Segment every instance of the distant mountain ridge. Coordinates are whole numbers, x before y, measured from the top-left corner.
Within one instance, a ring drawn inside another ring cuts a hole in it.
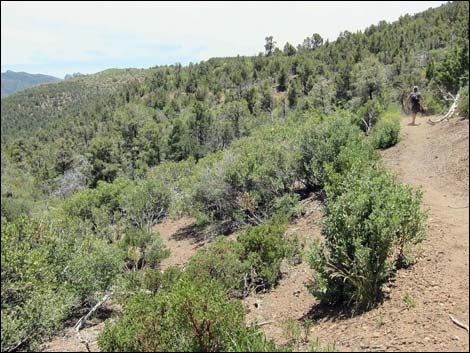
[[[61,81],[62,79],[55,77],[47,75],[41,74],[32,74],[24,72],[16,72],[8,70],[1,74],[1,97],[4,97],[33,86],[44,83],[48,83]]]

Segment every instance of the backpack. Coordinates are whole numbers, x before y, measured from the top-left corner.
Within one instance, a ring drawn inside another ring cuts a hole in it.
[[[418,105],[419,103],[419,93],[417,92],[413,92],[411,95],[411,101],[413,105]]]

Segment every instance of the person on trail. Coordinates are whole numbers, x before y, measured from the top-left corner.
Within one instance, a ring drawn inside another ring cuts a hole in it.
[[[410,125],[416,125],[415,122],[416,117],[417,113],[426,111],[425,110],[424,105],[424,99],[422,95],[418,90],[418,86],[414,86],[413,91],[408,96],[404,104],[406,107],[411,100],[411,115],[412,121]]]

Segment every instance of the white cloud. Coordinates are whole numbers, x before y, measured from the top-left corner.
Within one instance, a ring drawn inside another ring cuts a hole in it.
[[[146,58],[156,64],[166,60],[181,61],[189,60],[196,61],[216,56],[253,55],[263,50],[265,36],[272,34],[280,47],[287,41],[295,45],[314,32],[320,33],[323,37],[333,39],[343,30],[356,31],[384,19],[391,22],[406,13],[413,13],[437,6],[443,2],[251,2],[205,2],[201,3],[181,2],[11,2],[2,2],[1,29],[2,68],[14,65],[49,64],[53,62],[64,62],[87,63],[109,61],[107,67],[120,67],[124,62],[139,66],[138,58]]]

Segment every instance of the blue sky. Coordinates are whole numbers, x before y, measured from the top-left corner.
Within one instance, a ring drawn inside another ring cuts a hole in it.
[[[1,71],[11,70],[47,74],[62,78],[66,73],[93,73],[109,68],[122,68],[129,67],[144,68],[178,62],[185,64],[222,56],[253,55],[263,50],[265,36],[272,35],[281,49],[287,41],[296,46],[306,37],[316,32],[333,41],[341,31],[347,30],[352,32],[363,29],[382,20],[393,21],[406,14],[412,14],[441,5],[445,1],[349,2],[175,2],[27,2],[1,1]]]

